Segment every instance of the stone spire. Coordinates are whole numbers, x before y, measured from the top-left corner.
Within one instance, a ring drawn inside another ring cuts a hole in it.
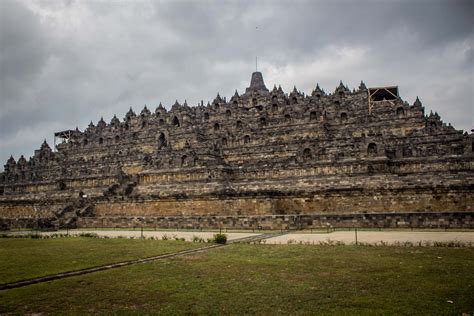
[[[28,163],[27,162],[23,155],[21,155],[18,161],[19,166],[20,165],[24,165]]]
[[[13,171],[14,168],[16,164],[16,162],[12,155],[11,154],[10,158],[9,158],[4,166],[5,173],[6,172]]]
[[[237,90],[235,90],[235,92],[233,96],[231,97],[230,101],[233,102],[238,102],[238,101],[240,97]]]
[[[416,107],[421,107],[422,105],[421,101],[419,100],[418,96],[417,96],[415,101],[413,105]]]
[[[7,165],[15,165],[16,163],[15,159],[14,159],[13,155],[11,155],[7,162]]]
[[[50,147],[47,142],[45,138],[44,141],[41,146],[40,149],[43,150],[51,150]]]
[[[319,96],[319,97],[323,95],[325,95],[325,94],[324,90],[321,89],[318,83],[317,82],[316,88],[313,90],[312,95],[313,96]]]
[[[52,150],[45,139],[43,143],[41,145],[39,151],[41,156],[44,157],[48,157],[51,152],[52,154]]]
[[[266,88],[261,72],[255,72],[252,74],[250,86],[246,89],[246,93],[256,91],[267,93],[270,91]]]
[[[212,103],[214,104],[223,102],[223,100],[218,92],[217,95],[215,99],[214,99]]]
[[[151,114],[149,110],[145,104],[144,107],[141,112],[140,115],[143,116],[147,116]]]
[[[172,104],[171,111],[176,111],[180,110],[181,106],[182,105],[178,102],[177,98],[175,102],[173,105]]]
[[[136,116],[136,115],[133,110],[131,106],[128,112],[127,111],[125,118],[127,119],[125,120],[130,120],[131,118]]]
[[[98,122],[97,127],[99,128],[103,128],[107,125],[106,124],[104,120],[102,116],[101,118]]]
[[[335,90],[335,93],[339,93],[350,92],[350,91],[343,83],[341,79],[339,85]]]
[[[119,125],[120,123],[119,119],[115,116],[117,115],[114,115],[112,119],[110,124],[113,126]]]
[[[166,110],[163,106],[161,102],[160,102],[158,106],[155,111],[155,113],[167,112],[166,111]]]

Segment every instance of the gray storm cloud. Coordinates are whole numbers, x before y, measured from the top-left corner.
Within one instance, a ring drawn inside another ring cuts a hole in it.
[[[177,99],[182,103],[186,98],[189,105],[213,99],[217,93],[230,97],[237,88],[241,93],[248,84],[256,55],[267,85],[280,84],[286,92],[295,86],[308,93],[319,83],[326,91],[333,91],[341,79],[353,89],[362,79],[369,85],[399,84],[402,98],[412,103],[418,94],[427,109],[439,112],[445,122],[450,122],[457,128],[467,130],[473,129],[474,1],[468,1],[241,1],[52,1],[2,0],[0,6],[0,160],[3,164],[11,154],[30,156],[45,138],[51,143],[54,131],[78,127],[82,130],[91,120],[97,122],[102,115],[108,122],[115,113],[122,118],[130,106],[139,111],[146,103],[152,110],[161,102],[168,108]]]

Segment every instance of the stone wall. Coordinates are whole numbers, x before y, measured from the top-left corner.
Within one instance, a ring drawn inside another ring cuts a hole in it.
[[[261,73],[254,73],[249,87],[241,96],[237,92],[228,100],[218,95],[210,104],[192,107],[176,103],[167,109],[160,104],[153,113],[146,107],[137,115],[131,108],[122,121],[115,116],[107,124],[102,118],[96,125],[92,123],[83,131],[77,129],[56,133],[65,140],[52,149],[45,141],[31,158],[9,159],[0,175],[0,220],[17,227],[49,220],[52,226],[73,225],[82,221],[76,217],[87,216],[83,221],[94,222],[90,217],[100,219],[182,217],[202,216],[211,219],[217,216],[242,217],[251,222],[253,217],[272,218],[277,215],[296,215],[321,216],[356,215],[365,213],[428,214],[432,212],[474,212],[474,134],[464,133],[443,122],[437,113],[426,115],[419,99],[410,104],[397,95],[372,100],[364,83],[352,91],[341,83],[332,93],[326,93],[318,85],[309,95],[295,89],[288,93],[275,86],[271,91],[266,88]],[[428,225],[423,220],[419,226]]]
[[[124,198],[115,196],[94,198],[93,202],[96,216],[184,216],[197,215],[201,216],[234,215],[244,215],[248,216],[261,215],[310,214],[339,214],[373,212],[426,212],[435,211],[442,212],[447,210],[462,212],[474,211],[474,196],[472,187],[446,188],[387,189],[369,190],[328,190],[321,192],[302,192],[297,195],[286,195],[278,191],[261,191],[258,195],[251,192],[235,193],[222,193],[218,196],[212,194],[199,196],[178,196],[163,198],[154,198],[132,197]],[[46,203],[39,201],[27,201],[12,203],[0,203],[0,218],[50,218],[54,213],[75,200],[57,199]]]
[[[149,217],[141,216],[85,217],[79,218],[75,227],[80,228],[138,228],[175,229],[181,230],[190,229],[240,229],[257,230],[261,229],[284,230],[316,229],[329,227],[340,228],[432,228],[455,229],[474,229],[474,212],[425,212],[423,213],[378,213],[356,214],[322,214],[288,215],[235,216],[163,216]],[[45,226],[44,219],[22,218],[8,219],[0,218],[0,230],[23,228],[37,228],[56,229],[59,227]]]
[[[234,197],[230,195],[218,197],[179,199],[147,200],[124,201],[116,200],[101,201],[96,203],[95,207],[97,216],[171,216],[178,215],[182,216],[199,215],[203,216],[232,215],[245,215],[249,216],[260,215],[309,214],[339,214],[371,212],[426,212],[435,211],[442,212],[446,210],[455,211],[474,211],[474,194],[468,190],[440,190],[434,191],[430,190],[419,190],[401,191],[381,190],[369,192],[348,190],[344,191],[328,192],[321,194],[302,194],[298,196],[283,196],[262,194],[258,197],[252,196]]]
[[[216,229],[222,228],[237,229],[256,229],[290,230],[333,227],[345,228],[349,227],[372,228],[458,228],[470,229],[474,227],[474,212],[425,212],[423,213],[381,213],[359,214],[318,214],[296,215],[272,215],[250,216],[171,216],[149,217],[107,217],[81,218],[76,225],[81,228],[100,228],[104,227],[115,228],[131,228],[146,227],[150,228],[203,229],[209,228]]]

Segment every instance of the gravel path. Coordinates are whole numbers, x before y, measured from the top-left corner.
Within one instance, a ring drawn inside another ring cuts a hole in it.
[[[143,230],[143,237],[147,238],[152,237],[162,239],[164,235],[168,236],[170,239],[177,238],[185,238],[186,241],[192,241],[193,237],[196,236],[202,238],[206,240],[213,237],[217,232],[204,232],[168,231],[151,231]],[[142,234],[140,230],[130,231],[132,230],[69,230],[69,235],[75,235],[83,233],[92,233],[96,234],[100,236],[117,237],[121,236],[124,237],[131,237],[140,238]],[[261,234],[255,233],[237,233],[227,232],[229,233],[222,232],[227,235],[227,239],[231,240],[260,235]],[[54,232],[45,232],[41,234],[52,234],[56,233],[65,234],[67,233],[66,229]]]
[[[358,231],[357,236],[358,242],[374,244],[382,242],[390,244],[408,242],[417,243],[421,242],[425,243],[459,241],[465,243],[474,243],[474,231],[453,232],[433,231]],[[294,232],[266,239],[266,244],[288,244],[290,240],[297,243],[302,242],[317,243],[321,242],[334,241],[342,242],[346,244],[350,244],[355,242],[355,231],[337,231],[329,233],[308,233]],[[213,237],[216,232],[182,231],[151,231],[143,230],[143,236],[147,238],[152,237],[162,239],[165,234],[169,239],[178,238],[183,238],[187,241],[192,241],[195,236],[206,240]],[[93,233],[100,236],[117,237],[130,237],[139,238],[142,236],[140,230],[69,230],[69,235],[75,235],[83,233]],[[255,237],[263,233],[229,232],[225,232],[229,241],[249,237]],[[52,234],[57,233],[66,234],[66,229],[54,232],[42,232],[39,234]],[[12,234],[25,233],[30,233],[25,231],[23,232],[16,232]]]
[[[403,231],[399,232],[395,231],[382,232],[376,231],[358,231],[357,236],[358,242],[369,243],[373,244],[383,242],[390,244],[406,242],[406,241],[414,243],[423,242],[439,242],[460,241],[466,243],[470,242],[474,244],[474,232],[407,232]],[[355,242],[355,231],[335,231],[337,232],[325,233],[316,233],[312,234],[308,233],[292,233],[268,239],[266,243],[269,244],[288,244],[289,240],[315,243],[329,241],[327,240],[338,241],[348,244]]]

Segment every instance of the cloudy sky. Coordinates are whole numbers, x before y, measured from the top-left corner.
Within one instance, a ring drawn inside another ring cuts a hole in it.
[[[243,92],[255,67],[255,55],[259,55],[259,66],[268,87],[279,83],[287,93],[295,86],[308,94],[318,82],[327,91],[333,91],[341,79],[352,89],[363,79],[368,86],[398,85],[401,97],[412,104],[418,94],[426,109],[439,112],[443,120],[460,129],[469,130],[473,128],[474,80],[474,1],[445,0],[369,1],[149,1],[0,0],[0,162],[2,166],[12,153],[16,159],[22,154],[28,158],[45,138],[52,144],[53,132],[78,127],[83,130],[91,120],[96,124],[102,115],[107,122],[115,114],[122,119],[130,106],[138,113],[146,103],[153,111],[160,101],[169,109],[176,99],[182,103],[186,98],[189,105],[213,99],[217,93],[229,97],[237,90]]]

